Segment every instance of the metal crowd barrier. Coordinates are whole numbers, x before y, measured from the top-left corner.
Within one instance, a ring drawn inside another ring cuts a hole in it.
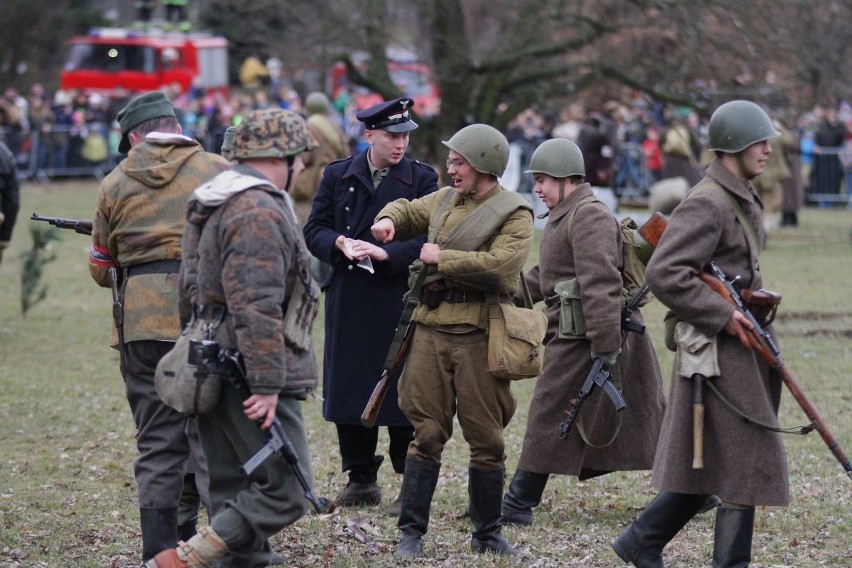
[[[82,127],[63,125],[51,125],[27,133],[15,132],[7,128],[0,128],[0,137],[15,155],[19,179],[36,179],[44,183],[54,178],[93,176],[100,180],[118,163],[120,157],[115,150],[117,139],[111,142],[114,137],[107,125],[102,123],[90,123]]]

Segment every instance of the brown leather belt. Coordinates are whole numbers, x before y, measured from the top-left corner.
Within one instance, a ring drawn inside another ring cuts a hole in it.
[[[444,291],[441,298],[443,302],[452,303],[487,303],[487,297],[486,293],[478,291],[472,291],[448,289]],[[512,295],[502,294],[500,295],[495,295],[498,299],[500,303],[513,303]]]

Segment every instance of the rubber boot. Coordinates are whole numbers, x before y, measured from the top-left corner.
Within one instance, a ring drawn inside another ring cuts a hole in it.
[[[744,568],[748,566],[751,560],[751,552],[755,511],[754,507],[740,508],[729,508],[724,504],[717,509],[714,540],[713,563],[713,568]]]
[[[163,550],[175,548],[178,540],[177,533],[177,507],[166,507],[162,508],[140,508],[140,522],[142,537],[142,559],[143,563],[147,561]]]
[[[502,508],[502,520],[504,524],[532,525],[533,520],[533,508],[539,505],[549,476],[548,474],[531,472],[521,469],[517,469],[510,484],[509,488],[503,499]]]
[[[664,548],[687,523],[706,505],[708,496],[668,492],[660,492],[646,507],[636,520],[631,523],[611,545],[621,559],[639,568],[663,568],[662,552]]]
[[[505,472],[505,468],[489,469],[481,469],[470,467],[469,472],[469,498],[471,519],[474,529],[471,539],[471,550],[476,553],[491,552],[508,555],[517,555],[518,553],[505,539],[501,533],[502,528],[501,511]]]
[[[427,532],[432,499],[438,478],[441,464],[433,461],[408,458],[406,462],[401,489],[401,505],[398,526],[401,532],[400,541],[395,554],[400,557],[415,558],[422,555],[422,536]]]

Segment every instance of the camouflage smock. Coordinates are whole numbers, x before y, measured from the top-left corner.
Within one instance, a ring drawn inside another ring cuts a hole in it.
[[[152,133],[142,142],[132,147],[127,156],[102,182],[93,221],[93,247],[89,265],[91,276],[101,286],[110,288],[109,267],[113,264],[120,269],[156,261],[181,259],[181,237],[184,229],[186,204],[191,192],[229,166],[228,162],[218,155],[205,152],[197,141],[177,134]],[[180,333],[176,274],[142,274],[128,279],[124,294],[124,342],[139,340],[175,340]]]
[[[318,378],[313,345],[300,350],[284,339],[283,318],[285,307],[289,304],[297,277],[307,277],[307,251],[287,195],[272,185],[262,174],[246,166],[241,165],[220,175],[195,192],[189,203],[187,228],[183,238],[184,260],[181,270],[180,284],[182,320],[190,319],[192,305],[226,305],[227,314],[215,337],[222,348],[235,348],[242,354],[251,391],[258,394],[293,393],[315,388]],[[212,205],[205,196],[212,192],[228,198],[219,205]]]

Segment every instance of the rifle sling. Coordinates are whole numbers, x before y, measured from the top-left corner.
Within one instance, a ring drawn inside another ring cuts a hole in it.
[[[414,309],[419,305],[419,296],[430,268],[425,263],[419,272],[414,284],[408,293],[405,305],[391,343],[383,369],[393,373],[397,356],[401,349],[410,324]],[[444,213],[447,209],[456,191],[449,190],[435,217],[435,223],[429,233],[427,241],[433,244],[444,221]]]
[[[746,423],[751,424],[759,428],[766,430],[783,434],[802,435],[806,435],[813,430],[813,425],[808,425],[793,427],[784,427],[774,426],[749,417],[732,402],[720,392],[711,379],[704,382],[708,387],[732,413],[738,416]]]
[[[600,445],[593,444],[588,438],[583,425],[581,413],[582,413],[582,408],[577,416],[575,421],[579,435],[584,442],[589,446],[593,448],[605,448],[609,446],[615,441],[619,434],[622,426],[623,420],[622,412],[616,412],[616,420],[614,432],[608,441]],[[619,392],[623,392],[621,380],[620,366],[618,361],[609,369],[612,377],[612,382]],[[603,391],[601,394],[608,397]],[[600,386],[598,390],[603,390]]]

